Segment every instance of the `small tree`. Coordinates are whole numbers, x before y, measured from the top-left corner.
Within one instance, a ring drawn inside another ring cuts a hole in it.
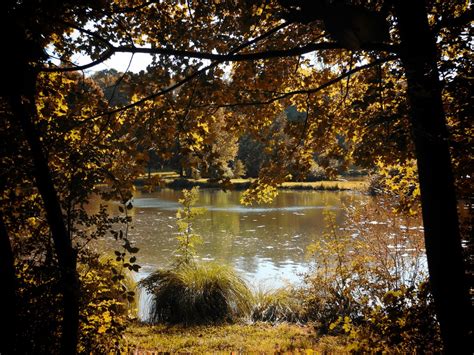
[[[183,189],[183,197],[179,201],[184,207],[179,209],[176,215],[179,234],[177,238],[178,242],[178,246],[175,252],[175,266],[179,267],[183,265],[192,265],[194,262],[194,258],[196,254],[196,250],[195,249],[198,244],[202,244],[202,240],[201,236],[193,232],[192,224],[194,219],[205,212],[205,208],[199,208],[193,207],[196,203],[198,199],[199,187],[194,187],[189,190]]]

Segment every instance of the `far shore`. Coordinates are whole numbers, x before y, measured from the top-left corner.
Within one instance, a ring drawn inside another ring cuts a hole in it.
[[[179,190],[186,188],[191,188],[195,186],[202,188],[221,188],[233,190],[244,190],[250,187],[254,179],[250,178],[246,178],[230,179],[230,183],[224,184],[221,182],[203,178],[199,179],[183,178],[174,172],[158,172],[142,176],[135,181],[135,185],[141,187],[149,186],[174,189]],[[368,184],[366,177],[357,177],[356,179],[352,178],[350,180],[343,178],[335,180],[331,180],[296,182],[285,182],[277,188],[281,190],[304,190],[327,191],[345,191],[350,190],[359,191],[363,191],[367,190]]]

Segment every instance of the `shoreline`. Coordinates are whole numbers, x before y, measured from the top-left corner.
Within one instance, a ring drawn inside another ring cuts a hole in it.
[[[151,176],[151,178],[146,177],[140,177],[133,182],[136,187],[152,187],[167,188],[175,190],[188,189],[197,186],[203,189],[226,189],[239,191],[248,189],[251,185],[254,179],[230,179],[230,183],[225,184],[207,179],[197,179],[181,178],[170,175],[157,173]],[[310,191],[363,191],[367,190],[368,184],[367,179],[362,178],[357,180],[326,180],[307,182],[285,182],[276,188],[279,190]]]

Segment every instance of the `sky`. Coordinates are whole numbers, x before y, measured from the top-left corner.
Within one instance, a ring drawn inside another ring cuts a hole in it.
[[[132,54],[128,53],[118,53],[113,55],[110,59],[94,67],[90,68],[85,71],[86,74],[91,75],[95,72],[106,69],[115,69],[120,72],[125,72],[130,62],[131,57],[132,61],[130,65],[129,71],[136,73],[142,70],[145,70],[152,60],[152,56],[148,54],[135,54],[132,59]],[[89,64],[90,60],[89,58],[84,56],[79,57],[75,58],[74,62],[79,65]]]

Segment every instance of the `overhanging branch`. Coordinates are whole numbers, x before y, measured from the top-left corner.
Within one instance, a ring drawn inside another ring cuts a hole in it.
[[[216,108],[226,108],[242,106],[250,106],[267,105],[291,96],[302,94],[309,94],[316,93],[358,72],[375,66],[387,62],[397,59],[396,55],[378,59],[370,63],[354,68],[327,82],[315,88],[303,90],[297,90],[280,94],[267,100],[261,101],[254,101],[214,105],[201,105],[193,106],[193,108],[207,108],[211,107]],[[214,63],[194,73],[168,88],[162,90],[123,107],[113,110],[101,113],[87,119],[86,121],[92,120],[102,116],[122,112],[164,95],[189,82],[211,67],[218,65]]]
[[[114,53],[115,52],[111,50],[107,50],[102,54],[97,59],[92,61],[89,63],[83,65],[79,65],[71,67],[44,67],[38,70],[41,72],[64,72],[79,71],[88,69],[98,65],[102,63],[111,57]]]
[[[337,83],[350,76],[360,71],[373,67],[377,65],[397,59],[396,55],[378,59],[370,63],[363,65],[359,66],[348,71],[335,78],[330,80],[319,86],[315,88],[300,90],[296,90],[284,93],[279,93],[275,96],[267,100],[259,101],[255,101],[241,102],[218,105],[207,105],[195,106],[195,108],[213,107],[217,107],[228,108],[242,106],[250,106],[267,105],[272,103],[295,95],[306,94],[311,94],[316,93],[332,85]]]
[[[163,48],[146,48],[130,46],[114,46],[108,43],[108,48],[100,58],[90,63],[80,66],[58,68],[50,67],[40,69],[40,71],[53,72],[63,72],[81,70],[87,69],[106,60],[116,53],[122,53],[160,55],[220,61],[219,63],[230,61],[247,61],[298,56],[321,50],[342,49],[341,44],[334,42],[328,42],[312,43],[287,49],[277,49],[251,53],[236,53],[241,49],[251,45],[284,27],[288,26],[291,23],[287,22],[270,30],[264,35],[258,37],[238,47],[239,50],[235,49],[226,54],[220,54]],[[368,51],[380,51],[390,53],[398,53],[398,46],[387,44],[370,44],[362,47],[361,50]]]
[[[164,95],[174,90],[191,81],[200,75],[208,70],[213,68],[222,63],[225,60],[216,60],[210,64],[200,69],[188,76],[167,88],[161,90],[153,94],[132,103],[123,107],[111,111],[103,112],[91,117],[86,120],[82,121],[82,123],[92,120],[105,115],[109,115],[127,110]],[[261,40],[269,36],[290,24],[289,22],[285,22],[247,42],[240,45],[230,51],[229,55],[232,55],[247,47],[252,45]]]

